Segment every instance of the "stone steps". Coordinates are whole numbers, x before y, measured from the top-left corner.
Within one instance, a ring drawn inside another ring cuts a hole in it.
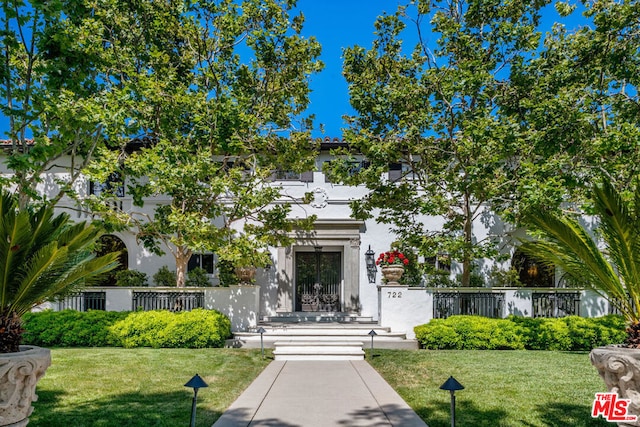
[[[364,360],[365,353],[362,347],[362,342],[350,341],[277,341],[275,344],[274,357],[276,361],[294,361],[317,360],[329,361],[344,360]]]
[[[387,349],[418,349],[418,341],[406,339],[406,334],[398,332],[391,332],[389,328],[381,327],[376,324],[317,323],[312,322],[298,323],[291,323],[279,322],[277,323],[262,323],[255,329],[248,332],[235,333],[233,339],[227,341],[227,347],[260,348],[275,348],[277,342],[302,343],[318,343],[321,347],[332,342],[344,342],[370,349],[371,343],[370,331],[374,330],[376,334],[373,339],[374,348]],[[257,330],[261,326],[265,331],[261,337]]]

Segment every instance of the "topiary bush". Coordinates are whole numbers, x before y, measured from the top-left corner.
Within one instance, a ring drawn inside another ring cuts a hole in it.
[[[219,312],[212,310],[197,309],[187,312],[153,311],[135,312],[110,327],[112,334],[117,337],[120,345],[127,348],[138,347],[147,347],[160,348],[164,347],[177,348],[191,348],[222,347],[226,339],[231,336],[230,323],[229,319]]]
[[[626,335],[624,320],[621,316],[611,315],[598,318],[586,318],[571,316],[556,319],[546,318],[530,318],[511,316],[506,319],[493,319],[476,316],[452,316],[446,319],[434,319],[427,324],[418,326],[414,329],[417,339],[423,348],[432,349],[518,349],[570,351],[588,351],[596,347],[623,342]]]
[[[23,343],[28,344],[49,347],[98,347],[113,346],[117,344],[117,339],[109,332],[109,327],[127,316],[129,312],[111,312],[96,310],[82,312],[69,309],[57,312],[49,310],[33,313],[27,313],[23,318],[23,326],[26,331],[23,336]]]
[[[186,281],[186,286],[199,287],[208,287],[212,286],[211,282],[210,282],[208,273],[202,268],[197,267],[193,269],[188,272],[188,277]]]
[[[162,266],[152,277],[155,286],[162,287],[177,287],[177,280],[175,271],[171,271],[167,266]]]

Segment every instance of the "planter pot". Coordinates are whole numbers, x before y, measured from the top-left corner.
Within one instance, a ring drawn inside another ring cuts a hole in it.
[[[235,274],[239,279],[241,283],[247,285],[251,284],[255,276],[256,272],[256,267],[235,267]]]
[[[37,400],[35,392],[37,383],[51,363],[51,357],[49,349],[32,346],[21,346],[21,351],[16,353],[6,353],[0,354],[0,426],[21,427],[27,425],[29,416],[33,411],[31,403]]]
[[[391,285],[395,286],[399,285],[399,281],[402,276],[404,272],[404,267],[400,265],[390,265],[381,267],[382,274],[387,281],[387,285]]]
[[[630,403],[627,408],[627,415],[633,415],[638,416],[638,421],[634,422],[620,422],[617,426],[640,426],[640,349],[636,349],[613,346],[606,346],[593,349],[590,354],[590,359],[593,366],[597,369],[609,392],[617,393],[619,398],[629,399]]]

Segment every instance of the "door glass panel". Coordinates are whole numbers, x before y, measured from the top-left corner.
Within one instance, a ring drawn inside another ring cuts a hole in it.
[[[296,257],[296,311],[340,311],[341,277],[341,252],[297,252]]]

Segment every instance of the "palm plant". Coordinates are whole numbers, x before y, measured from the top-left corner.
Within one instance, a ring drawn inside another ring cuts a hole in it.
[[[593,187],[594,215],[598,223],[597,232],[600,239],[596,239],[575,217],[566,215],[561,216],[542,211],[534,212],[526,220],[542,233],[542,240],[525,242],[521,248],[542,262],[559,267],[578,282],[583,283],[608,300],[628,321],[626,346],[640,349],[640,314],[638,310],[640,306],[640,190],[636,190],[634,203],[625,201],[612,185],[607,181]]]
[[[118,253],[111,253],[97,258],[93,251],[102,231],[98,226],[71,222],[69,215],[65,214],[54,215],[53,207],[45,206],[38,209],[28,208],[18,209],[17,196],[3,192],[0,198],[0,353],[18,352],[23,331],[21,323],[21,316],[43,302],[62,297],[82,287],[97,283],[103,276],[117,266]]]

